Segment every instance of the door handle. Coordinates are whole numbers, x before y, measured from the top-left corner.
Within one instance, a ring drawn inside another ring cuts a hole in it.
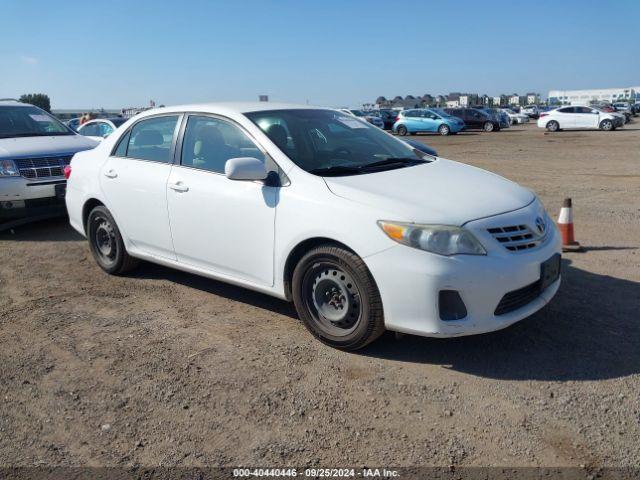
[[[167,186],[173,190],[177,192],[186,192],[190,189],[180,181],[175,183],[171,183]]]
[[[109,178],[115,178],[118,176],[115,170],[111,169],[105,172],[104,171],[104,175]]]

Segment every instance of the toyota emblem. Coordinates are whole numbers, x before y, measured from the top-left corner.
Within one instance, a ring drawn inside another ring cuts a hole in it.
[[[544,235],[546,229],[546,225],[544,220],[542,217],[538,216],[535,221],[536,227],[540,235]]]

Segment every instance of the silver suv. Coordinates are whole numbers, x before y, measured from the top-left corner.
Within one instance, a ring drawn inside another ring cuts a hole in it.
[[[77,152],[94,148],[98,143],[74,132],[51,115],[35,106],[12,100],[1,100],[0,105],[0,230],[12,226],[22,223],[27,219],[44,218],[60,214],[65,211],[64,200],[66,185],[64,174],[64,167],[69,164],[72,156]]]

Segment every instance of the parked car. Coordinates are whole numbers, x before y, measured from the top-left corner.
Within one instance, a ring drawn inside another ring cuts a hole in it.
[[[393,127],[393,132],[402,136],[424,132],[432,132],[444,135],[454,134],[464,130],[465,126],[463,121],[450,115],[443,111],[435,109],[412,109],[399,112],[397,120]]]
[[[140,114],[90,151],[79,153],[72,160],[66,201],[72,227],[88,238],[90,250],[99,266],[109,274],[121,274],[135,267],[139,258],[256,290],[293,302],[306,328],[320,340],[339,349],[359,349],[379,337],[385,329],[428,336],[445,337],[475,334],[505,328],[542,308],[557,292],[560,282],[560,234],[537,197],[529,190],[485,170],[427,155],[373,126],[336,110],[260,102],[240,104],[207,104],[155,109]]]
[[[116,130],[121,125],[125,123],[127,119],[123,117],[114,117],[110,118],[104,118],[91,120],[80,126],[77,130],[78,133],[97,141],[101,141],[106,138]]]
[[[0,101],[0,228],[7,228],[31,219],[47,217],[64,213],[65,180],[63,170],[69,163],[74,153],[93,148],[97,143],[77,134],[54,117],[38,107],[16,101]]]
[[[381,117],[373,112],[365,112],[361,110],[353,109],[341,109],[341,111],[362,119],[380,128],[384,129],[384,123]]]
[[[415,148],[422,152],[427,153],[427,154],[432,156],[437,157],[438,155],[437,151],[429,146],[421,142],[413,140],[405,139],[404,142],[413,148]]]
[[[538,118],[540,113],[538,107],[535,105],[526,105],[528,106],[523,106],[519,112],[527,115],[531,118],[537,119]]]
[[[493,116],[483,111],[471,108],[444,108],[445,112],[460,119],[464,122],[466,129],[481,129],[488,132],[500,130],[500,125],[498,120]]]
[[[537,123],[538,127],[547,129],[552,132],[565,129],[599,129],[608,131],[623,126],[623,121],[620,117],[613,113],[609,113],[592,107],[580,106],[566,106],[548,112],[542,113],[539,118]]]
[[[380,109],[379,112],[384,124],[384,130],[392,130],[398,116],[398,111],[390,109]]]
[[[505,113],[498,109],[493,108],[485,106],[474,106],[473,108],[483,111],[492,116],[497,120],[499,124],[501,129],[510,127],[511,123],[509,116]]]
[[[511,124],[518,124],[527,123],[531,120],[528,115],[517,113],[511,109],[507,108],[503,108],[500,110],[507,115],[509,119]]]

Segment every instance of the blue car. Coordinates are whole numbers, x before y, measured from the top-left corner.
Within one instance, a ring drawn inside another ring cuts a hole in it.
[[[393,131],[399,135],[403,136],[423,132],[436,132],[442,135],[454,134],[464,130],[465,126],[464,122],[460,119],[450,115],[439,109],[430,108],[432,109],[413,109],[400,112],[398,118],[393,127]]]

